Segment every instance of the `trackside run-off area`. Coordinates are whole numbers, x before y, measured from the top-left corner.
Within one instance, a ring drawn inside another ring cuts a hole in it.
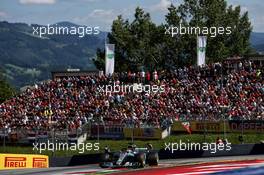
[[[0,171],[0,174],[7,175],[50,175],[48,174],[57,175],[93,175],[102,174],[125,175],[135,175],[133,174],[142,175],[200,175],[207,174],[226,175],[230,174],[249,175],[260,175],[264,174],[264,158],[263,154],[258,156],[243,156],[221,157],[199,158],[185,159],[163,160],[161,161],[159,166],[147,167],[142,169],[120,168],[113,169],[109,168],[104,169],[99,167],[98,164],[86,165],[82,166],[64,167],[56,167],[44,169],[30,169],[12,170],[8,170]]]
[[[228,174],[229,170],[233,170],[249,168],[249,167],[254,166],[264,166],[264,160],[247,160],[245,161],[234,161],[220,162],[204,163],[189,165],[176,166],[164,168],[156,168],[139,171],[135,173],[137,174],[144,175],[196,175],[209,174],[213,174],[218,172],[220,174]],[[136,172],[121,172],[120,173],[116,173],[116,174],[125,175],[132,175]],[[264,173],[264,167],[262,167],[262,173]],[[243,170],[239,171],[243,173]]]

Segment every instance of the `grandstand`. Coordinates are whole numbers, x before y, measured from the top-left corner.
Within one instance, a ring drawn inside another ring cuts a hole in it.
[[[70,72],[53,72],[53,80],[47,82],[43,82],[39,84],[32,89],[28,89],[0,105],[0,130],[4,130],[3,136],[19,133],[21,134],[20,130],[46,132],[54,129],[69,132],[76,131],[84,126],[101,125],[105,126],[114,125],[126,128],[167,128],[176,121],[199,121],[206,120],[210,121],[231,120],[264,120],[264,96],[263,67],[259,67],[252,62],[244,60],[239,60],[238,66],[227,66],[231,63],[219,63],[207,65],[203,67],[186,67],[168,71],[158,71],[157,75],[150,72],[146,72],[143,77],[141,72],[136,73],[128,72],[115,73],[111,76],[100,75],[97,73]],[[98,87],[104,85],[115,84],[135,84],[164,85],[166,91],[159,93],[129,93],[121,92],[106,93],[98,91]],[[224,117],[222,114],[223,106],[225,106]]]

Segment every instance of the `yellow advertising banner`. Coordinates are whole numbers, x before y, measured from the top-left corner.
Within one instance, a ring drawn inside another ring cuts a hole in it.
[[[24,154],[0,154],[0,170],[9,169],[15,169],[34,168],[48,168],[49,166],[49,161],[48,156],[42,155]]]
[[[250,121],[230,120],[231,121],[226,121],[212,122],[208,121],[202,122],[204,121],[190,121],[190,127],[192,132],[205,132],[203,131],[214,133],[219,133],[224,132],[224,130],[227,132],[239,133],[243,132],[244,133],[264,133],[264,121],[253,121],[255,120]],[[178,122],[173,123],[171,130],[173,132],[187,132],[180,121],[176,121]]]
[[[230,132],[241,132],[243,131],[245,133],[264,133],[264,121],[260,121],[262,120],[258,121],[229,121],[229,124]]]
[[[162,137],[162,131],[160,129],[156,128],[133,128],[135,129],[131,128],[124,128],[123,133],[124,131],[124,137],[127,138],[132,138],[132,137],[136,139],[161,139]]]
[[[178,122],[174,122],[171,127],[171,131],[176,132],[186,132],[186,130],[183,126],[180,121],[176,121]],[[192,122],[190,122],[190,125],[192,129]]]
[[[229,131],[229,124],[227,121],[226,123],[222,122],[215,122],[205,121],[207,122],[190,121],[190,127],[192,132],[205,132],[203,131],[212,132],[216,132],[214,133],[223,132],[225,128],[226,131]],[[172,131],[175,132],[186,132],[186,130],[182,125],[180,121],[176,122],[172,125]]]
[[[219,133],[225,131],[223,130],[228,131],[229,131],[229,125],[226,121],[226,123],[222,122],[195,122],[194,121],[193,126],[194,131],[199,132],[204,132],[202,131],[211,132]]]

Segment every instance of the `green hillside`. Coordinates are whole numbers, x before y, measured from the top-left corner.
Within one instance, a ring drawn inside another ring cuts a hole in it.
[[[94,35],[86,35],[85,37],[81,38],[76,35],[50,35],[41,38],[35,35],[32,35],[33,31],[32,26],[21,23],[16,23],[0,22],[0,65],[3,70],[5,70],[5,75],[8,81],[17,88],[32,84],[37,81],[41,81],[50,78],[50,71],[55,70],[60,70],[68,68],[78,68],[84,70],[88,70],[95,69],[92,59],[95,55],[97,48],[103,47],[104,40],[100,36]],[[58,24],[63,26],[63,23]],[[71,23],[67,23],[69,26]]]

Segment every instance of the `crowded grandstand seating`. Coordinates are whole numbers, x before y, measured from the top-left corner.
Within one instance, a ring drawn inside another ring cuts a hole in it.
[[[8,100],[0,105],[0,128],[19,129],[18,128],[31,130],[36,128],[48,130],[52,128],[61,129],[76,129],[87,123],[104,124],[116,124],[131,127],[165,127],[177,120],[187,121],[194,120],[207,120],[216,121],[225,119],[230,120],[264,120],[264,86],[262,70],[247,62],[243,62],[235,69],[228,69],[220,64],[213,64],[202,67],[204,68],[192,67],[181,68],[172,71],[144,72],[135,73],[129,72],[115,73],[112,77],[107,77],[103,75],[94,75],[83,77],[65,77],[43,82],[28,89],[15,97]],[[140,83],[159,86],[164,85],[165,92],[155,93],[127,93],[123,92],[109,93],[100,92],[97,87],[114,83],[117,84],[129,84]]]

